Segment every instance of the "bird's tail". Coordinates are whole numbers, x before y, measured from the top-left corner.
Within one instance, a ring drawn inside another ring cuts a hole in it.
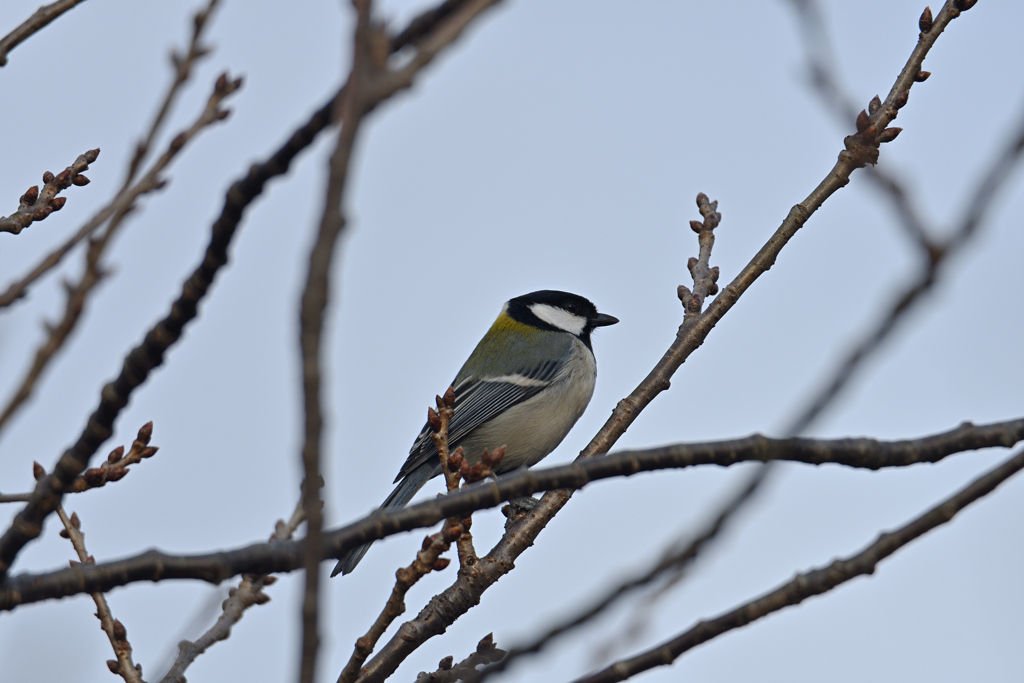
[[[439,467],[430,463],[424,463],[407,475],[395,488],[379,508],[383,510],[404,507],[428,480],[439,473]],[[368,543],[351,550],[340,558],[331,575],[333,577],[340,573],[344,575],[351,573],[369,549],[372,543]]]

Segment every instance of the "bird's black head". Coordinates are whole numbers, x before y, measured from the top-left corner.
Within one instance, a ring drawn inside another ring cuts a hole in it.
[[[590,334],[594,328],[616,324],[620,321],[612,316],[600,313],[592,302],[581,296],[566,292],[553,290],[542,290],[511,299],[507,305],[507,314],[515,320],[541,329],[566,332],[576,335],[590,348]]]

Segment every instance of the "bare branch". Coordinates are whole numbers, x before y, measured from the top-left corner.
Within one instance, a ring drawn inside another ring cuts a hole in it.
[[[39,7],[30,17],[0,40],[0,68],[7,64],[7,56],[13,49],[67,11],[85,0],[58,0],[50,4]]]
[[[100,403],[75,445],[63,454],[53,473],[38,483],[31,500],[0,539],[0,577],[4,576],[21,548],[40,534],[44,518],[52,512],[76,477],[86,469],[93,454],[111,434],[114,421],[133,391],[145,381],[151,371],[162,363],[164,354],[180,337],[184,326],[196,316],[198,304],[206,294],[220,268],[228,262],[227,249],[248,205],[261,194],[267,181],[286,172],[292,160],[330,123],[330,105],[315,112],[306,124],[297,129],[283,145],[264,162],[252,165],[246,175],[232,184],[227,192],[221,214],[212,226],[210,242],[203,260],[183,286],[182,292],[167,316],[150,330],[141,344],[127,356],[119,377],[103,389]]]
[[[315,677],[316,655],[318,650],[319,564],[321,560],[322,506],[319,496],[320,480],[320,444],[323,426],[322,398],[320,394],[322,371],[320,360],[324,313],[327,307],[334,248],[346,222],[342,207],[350,159],[362,118],[379,104],[401,90],[410,87],[416,74],[434,58],[438,52],[456,39],[475,17],[498,0],[474,0],[458,7],[433,24],[433,29],[421,34],[410,44],[416,51],[404,66],[393,70],[386,62],[393,45],[382,26],[371,18],[371,0],[355,0],[358,17],[353,44],[354,53],[352,67],[343,95],[336,102],[335,117],[341,126],[335,151],[332,155],[324,208],[316,242],[310,255],[307,280],[302,296],[300,341],[303,363],[303,390],[305,423],[302,459],[304,469],[303,504],[307,518],[304,560],[305,588],[302,611],[303,617],[302,653],[299,678],[302,683],[312,683]]]
[[[64,314],[59,323],[47,325],[48,336],[38,347],[32,363],[13,395],[0,414],[0,431],[29,398],[37,382],[53,357],[57,354],[75,328],[83,312],[87,298],[105,274],[100,261],[112,239],[133,207],[134,200],[142,194],[162,188],[166,182],[161,175],[178,153],[203,129],[227,117],[229,111],[220,107],[224,100],[241,87],[241,79],[231,80],[223,73],[218,79],[203,111],[190,127],[173,138],[165,152],[135,186],[119,193],[110,207],[114,207],[107,228],[99,238],[92,241],[86,254],[84,272],[77,284],[66,284],[67,296]]]
[[[90,182],[88,178],[82,174],[98,157],[100,150],[96,148],[78,156],[74,163],[56,175],[48,171],[43,174],[43,187],[41,191],[38,186],[31,186],[19,199],[19,209],[7,217],[0,217],[0,232],[8,232],[16,235],[36,221],[42,221],[53,212],[62,209],[66,202],[66,198],[57,195],[72,185],[83,186]]]
[[[137,144],[122,187],[112,201],[88,221],[75,233],[47,255],[30,271],[20,279],[10,285],[0,297],[0,308],[8,306],[25,296],[29,286],[59,264],[74,247],[100,227],[113,215],[127,212],[135,200],[150,189],[138,190],[145,187],[144,183],[137,184],[135,190],[130,189],[140,164],[148,153],[182,87],[190,75],[195,62],[209,53],[209,49],[200,42],[210,16],[219,0],[210,0],[207,6],[193,16],[193,34],[185,57],[181,57],[176,51],[172,52],[171,60],[175,70],[175,76],[165,95],[157,114],[144,138]]]
[[[786,460],[811,464],[833,463],[853,467],[876,469],[939,461],[957,452],[990,447],[1010,447],[1024,439],[1024,418],[977,427],[967,422],[951,431],[914,440],[884,442],[867,439],[814,440],[810,439],[771,439],[757,435],[738,440],[671,446],[641,451],[631,451],[578,461],[565,466],[523,471],[481,483],[441,497],[404,508],[377,511],[352,524],[324,534],[323,559],[335,558],[364,543],[418,528],[429,527],[449,517],[465,517],[474,512],[543,490],[581,488],[590,482],[647,471],[703,465],[725,466],[748,461]],[[287,572],[302,567],[298,540],[273,544],[259,543],[238,549],[201,555],[181,556],[152,551],[124,560],[40,574],[19,574],[0,583],[0,610],[10,610],[19,605],[95,591],[105,591],[134,582],[173,579],[198,579],[216,584],[236,574]],[[477,564],[480,580],[493,576],[494,550]]]
[[[955,494],[896,531],[881,534],[875,542],[859,553],[848,558],[834,561],[830,565],[802,574],[773,591],[716,618],[700,622],[688,631],[658,646],[627,660],[620,661],[594,674],[579,679],[576,683],[608,683],[625,680],[643,671],[670,664],[685,652],[726,632],[743,626],[786,607],[799,604],[809,597],[825,593],[858,576],[874,574],[877,564],[927,532],[950,521],[964,508],[987,495],[1014,474],[1024,468],[1023,450]]]
[[[154,423],[148,422],[141,428],[126,455],[123,446],[119,446],[113,450],[99,467],[89,469],[75,479],[66,493],[76,493],[102,487],[109,482],[120,480],[129,473],[128,467],[154,455],[159,451],[158,447],[149,446]],[[0,502],[26,502],[31,499],[31,493],[0,496]],[[33,463],[33,471],[35,479],[39,479],[45,471],[39,463]]]
[[[963,248],[976,233],[992,206],[995,197],[1011,176],[1011,171],[1020,161],[1024,147],[1024,115],[1022,115],[1016,130],[1001,152],[981,178],[974,190],[964,216],[950,236],[930,249],[929,258],[920,275],[895,296],[882,316],[863,338],[858,341],[836,367],[834,372],[811,397],[803,411],[799,413],[790,429],[798,433],[819,416],[847,383],[857,368],[887,340],[906,316],[932,289],[941,276],[945,264]]]
[[[824,201],[849,182],[850,173],[877,161],[880,143],[893,139],[887,127],[906,104],[925,57],[949,22],[961,13],[947,1],[930,31],[921,34],[917,44],[885,100],[854,134],[845,139],[845,147],[831,171],[802,203],[793,207],[780,227],[735,279],[720,293],[703,314],[683,321],[675,341],[655,367],[630,396],[620,401],[605,424],[578,457],[584,459],[607,453],[638,415],[656,396],[669,387],[671,377],[689,355],[699,347],[713,328],[756,280],[773,265],[779,253]],[[536,537],[571,497],[572,491],[549,491],[529,515],[517,520],[493,549],[477,563],[472,582],[461,579],[430,601],[417,618],[403,625],[387,645],[367,665],[366,683],[387,679],[407,656],[428,639],[445,631],[449,625],[477,603],[484,591],[512,568],[517,557],[535,542]]]
[[[248,608],[254,605],[266,604],[271,599],[262,590],[276,582],[276,577],[263,574],[244,574],[240,584],[231,590],[227,599],[223,601],[221,614],[214,625],[194,641],[181,640],[178,645],[178,655],[165,675],[160,679],[159,683],[185,683],[185,672],[198,656],[202,654],[214,644],[228,638],[234,625],[239,622]],[[290,540],[298,527],[305,519],[301,499],[287,523],[279,519],[270,538],[270,543]]]
[[[454,658],[450,656],[445,657],[439,664],[438,670],[432,673],[421,672],[416,679],[416,683],[456,683],[460,681],[467,681],[476,680],[477,667],[499,661],[506,655],[505,651],[497,648],[493,641],[493,632],[479,641],[475,652],[471,654],[464,660],[453,666]]]

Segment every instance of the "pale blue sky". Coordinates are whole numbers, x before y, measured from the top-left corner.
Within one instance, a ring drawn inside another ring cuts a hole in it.
[[[807,87],[797,26],[788,3],[581,2],[504,2],[427,71],[414,87],[375,113],[355,156],[328,339],[331,413],[325,470],[326,522],[333,527],[364,515],[384,498],[435,393],[444,389],[507,298],[540,288],[575,290],[623,322],[594,336],[600,376],[591,408],[548,463],[568,462],[669,346],[682,313],[675,292],[697,243],[688,227],[698,190],[719,201],[723,217],[712,261],[729,281],[828,171],[852,126],[839,126]],[[200,316],[121,416],[112,449],[151,419],[160,453],[118,484],[69,499],[97,559],[112,559],[150,548],[198,553],[262,540],[294,507],[300,478],[296,301],[321,199],[329,143],[325,137],[252,207]],[[0,492],[27,489],[32,459],[50,467],[74,439],[123,355],[164,311],[200,255],[227,184],[270,151],[338,86],[347,57],[350,10],[344,2],[225,1],[209,33],[215,47],[175,112],[167,138],[193,118],[223,68],[247,76],[227,124],[204,133],[171,170],[168,190],[146,200],[112,250],[113,275],[94,298],[70,348],[51,367],[31,404],[0,436]],[[881,565],[876,574],[711,642],[642,681],[1014,681],[1024,667],[1024,478],[1019,478]],[[872,187],[859,175],[820,210],[622,439],[619,448],[780,432],[834,363],[915,271],[915,252]],[[5,134],[0,135],[0,214],[47,169],[57,172],[88,148],[103,148],[86,188],[71,188],[66,208],[17,237],[0,234],[0,287],[82,221],[120,184],[129,153],[169,79],[166,52],[186,39],[193,2],[133,3],[89,0],[14,51],[0,76]],[[978,238],[946,271],[944,280],[813,429],[812,435],[901,438],[1021,416],[1024,174],[1015,173]],[[954,491],[1006,455],[988,451],[890,473],[790,466],[655,613],[649,630],[623,656],[774,588],[792,575],[856,551]],[[598,483],[580,493],[474,610],[408,660],[393,680],[409,681],[449,653],[461,660],[488,631],[505,648],[653,559],[667,540],[692,528],[745,474],[701,469]],[[1024,3],[987,0],[953,23],[924,64],[933,77],[915,88],[898,121],[903,135],[882,151],[882,163],[904,175],[924,216],[944,231],[960,219],[973,182],[1024,112]],[[109,681],[110,652],[87,596],[0,613],[0,667],[5,681]],[[844,81],[858,102],[886,93],[914,45],[922,2],[823,2]],[[234,631],[191,667],[188,680],[292,680],[297,662],[300,574],[280,580]],[[410,560],[422,533],[376,545],[353,575],[326,583],[321,680],[331,682],[390,591],[395,567]],[[156,679],[178,640],[202,632],[192,621],[213,588],[180,582],[122,588],[109,596],[148,678]],[[58,277],[0,316],[0,391],[5,398],[41,335],[39,324],[62,308]],[[594,649],[627,623],[628,607],[508,674],[503,681],[567,681],[596,665]],[[71,552],[51,519],[45,537],[20,554],[15,572],[62,567]],[[421,581],[406,600],[412,613],[455,577],[452,569]],[[0,5],[0,33],[34,12],[39,0],[8,0]],[[482,552],[497,539],[502,517],[478,514],[473,529]],[[423,3],[380,2],[380,14],[399,26]]]

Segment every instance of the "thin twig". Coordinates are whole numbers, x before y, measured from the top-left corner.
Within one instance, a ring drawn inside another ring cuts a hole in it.
[[[92,592],[91,596],[97,608],[96,616],[100,620],[102,629],[107,635],[115,654],[116,659],[107,661],[108,670],[120,676],[128,683],[142,683],[142,667],[134,663],[132,657],[132,648],[127,638],[127,631],[121,622],[113,618],[110,608],[102,592]],[[152,421],[140,429],[128,455],[124,456],[124,446],[117,448],[108,458],[108,463],[112,465],[128,461],[134,464],[154,454],[157,449],[148,446],[152,435]],[[88,552],[84,543],[84,535],[80,530],[80,521],[76,513],[68,516],[61,505],[58,505],[56,511],[64,527],[61,536],[70,540],[79,558],[79,563],[87,565],[95,564],[95,560]],[[34,463],[33,473],[37,480],[45,476],[45,471],[38,463]],[[123,473],[119,476],[110,476],[111,481],[122,478],[127,472],[122,463],[110,472],[119,471]],[[104,475],[104,484],[108,478]],[[72,561],[72,566],[79,564]]]
[[[34,222],[46,219],[51,213],[61,210],[66,202],[66,198],[57,194],[73,185],[84,186],[90,182],[86,176],[82,175],[97,158],[100,151],[98,148],[86,152],[78,157],[72,164],[63,171],[55,175],[47,170],[43,175],[43,188],[33,185],[19,198],[19,208],[9,216],[0,217],[0,232],[7,232],[17,235]]]
[[[507,669],[517,660],[523,657],[539,653],[554,640],[592,621],[627,596],[666,577],[665,583],[658,589],[659,596],[666,589],[680,581],[703,549],[715,539],[736,514],[755,494],[768,471],[766,467],[760,467],[750,477],[744,486],[723,505],[715,517],[696,537],[684,544],[674,543],[645,571],[627,580],[621,582],[573,616],[548,629],[540,635],[525,643],[511,648],[504,659],[483,670],[468,680],[479,683]]]
[[[66,493],[76,493],[102,487],[107,483],[120,480],[130,472],[128,467],[156,454],[160,448],[149,445],[154,423],[148,422],[140,429],[127,454],[123,446],[119,446],[111,451],[106,460],[99,467],[87,469],[73,481]],[[31,499],[32,493],[0,495],[0,502],[26,502]],[[44,470],[38,463],[34,463],[34,472],[36,480]]]
[[[83,312],[87,298],[105,274],[100,261],[112,239],[133,207],[134,199],[142,194],[162,188],[167,183],[162,174],[183,148],[203,129],[226,118],[230,111],[220,107],[224,100],[241,87],[241,79],[230,80],[225,73],[218,78],[204,109],[190,127],[173,138],[165,152],[135,186],[118,194],[111,206],[116,207],[102,235],[90,243],[85,258],[85,270],[77,283],[66,285],[67,296],[63,318],[57,323],[47,325],[48,336],[38,347],[32,362],[15,391],[0,414],[0,431],[15,413],[30,397],[43,372],[74,330]]]
[[[264,574],[243,574],[242,579],[238,586],[231,589],[228,598],[223,601],[221,614],[213,626],[194,641],[183,640],[178,643],[178,655],[159,683],[185,683],[185,673],[196,658],[216,643],[225,640],[230,636],[231,630],[241,619],[248,607],[265,604],[271,599],[262,590],[276,582],[276,577]],[[270,538],[270,543],[290,540],[305,517],[300,499],[287,523],[279,519]]]
[[[25,296],[29,287],[40,278],[58,265],[73,248],[103,225],[112,216],[120,212],[124,213],[143,192],[139,191],[141,183],[133,190],[131,186],[141,164],[161,130],[168,114],[197,61],[209,53],[209,47],[202,44],[201,40],[212,12],[219,0],[209,0],[208,5],[193,16],[193,31],[190,43],[184,57],[172,50],[171,59],[175,72],[172,82],[165,94],[157,113],[146,134],[137,144],[128,168],[123,186],[110,202],[72,235],[49,253],[25,275],[11,284],[0,296],[0,308],[9,306]]]
[[[355,3],[358,14],[353,44],[353,64],[342,96],[336,103],[334,118],[340,125],[336,146],[330,160],[326,195],[317,237],[309,257],[307,277],[301,299],[300,316],[300,334],[304,420],[304,440],[301,453],[304,475],[302,486],[302,503],[307,522],[307,531],[303,543],[305,582],[302,610],[302,638],[299,683],[310,683],[314,680],[319,642],[318,630],[320,565],[320,547],[322,543],[322,515],[320,459],[323,430],[323,414],[321,346],[335,246],[346,222],[342,206],[349,164],[364,108],[365,88],[370,69],[366,62],[371,59],[371,43],[378,30],[370,22],[370,0]]]
[[[171,308],[169,314],[148,332],[143,342],[128,355],[118,378],[105,386],[98,406],[76,443],[62,455],[52,474],[39,482],[28,505],[17,515],[12,525],[0,539],[0,580],[4,577],[18,552],[41,533],[43,519],[54,510],[69,486],[88,466],[90,458],[112,432],[113,422],[126,404],[132,392],[145,381],[152,370],[160,365],[167,350],[180,339],[184,326],[196,316],[198,304],[206,294],[220,268],[228,262],[227,250],[246,209],[262,192],[267,181],[287,172],[291,161],[315,139],[316,135],[329,125],[331,102],[315,112],[306,123],[297,129],[281,147],[264,162],[251,165],[246,175],[232,184],[227,191],[221,214],[211,228],[211,238],[203,260],[183,286],[181,295]]]
[[[941,278],[943,268],[975,235],[992,207],[995,197],[1011,177],[1013,168],[1019,163],[1024,152],[1024,114],[1022,114],[1013,135],[974,188],[969,203],[959,224],[949,236],[930,250],[930,257],[920,274],[893,298],[888,308],[870,331],[862,337],[836,366],[834,372],[811,397],[790,428],[797,433],[817,418],[849,381],[858,367],[888,339],[916,304],[920,303]]]
[[[495,645],[492,632],[478,642],[476,650],[458,664],[454,664],[454,659],[451,655],[442,659],[437,670],[431,673],[420,672],[416,679],[416,683],[453,683],[476,680],[477,667],[500,661],[507,653]]]
[[[956,514],[972,503],[982,498],[1024,467],[1024,450],[1020,452],[898,530],[881,534],[875,542],[859,553],[848,558],[834,561],[830,565],[802,574],[771,592],[713,619],[700,622],[688,631],[658,646],[629,659],[617,662],[594,674],[578,679],[577,683],[608,683],[625,680],[643,671],[670,664],[685,652],[726,632],[743,626],[786,607],[798,604],[810,597],[828,592],[839,585],[859,576],[873,574],[878,564],[904,546],[931,530],[952,520]]]
[[[7,64],[7,56],[13,49],[67,11],[85,0],[58,0],[50,4],[39,7],[30,17],[0,40],[0,68]]]
[[[543,490],[581,488],[593,481],[647,471],[703,465],[728,466],[739,462],[785,460],[817,465],[829,463],[861,468],[905,467],[916,463],[937,462],[955,453],[989,447],[1010,447],[1024,439],[1024,418],[977,427],[967,423],[951,431],[913,440],[884,442],[870,439],[815,440],[811,439],[772,439],[759,435],[730,441],[677,445],[638,451],[630,451],[578,461],[559,467],[523,471],[468,487],[457,492],[400,509],[377,511],[352,524],[324,534],[323,558],[335,558],[360,545],[399,533],[434,525],[448,517],[459,517]],[[294,571],[302,566],[299,540],[273,544],[259,543],[243,548],[200,555],[183,556],[151,551],[129,558],[98,565],[38,574],[27,573],[13,576],[0,583],[0,610],[10,610],[19,605],[136,583],[169,579],[198,579],[216,584],[241,573],[269,573]],[[479,566],[495,561],[480,557]]]

